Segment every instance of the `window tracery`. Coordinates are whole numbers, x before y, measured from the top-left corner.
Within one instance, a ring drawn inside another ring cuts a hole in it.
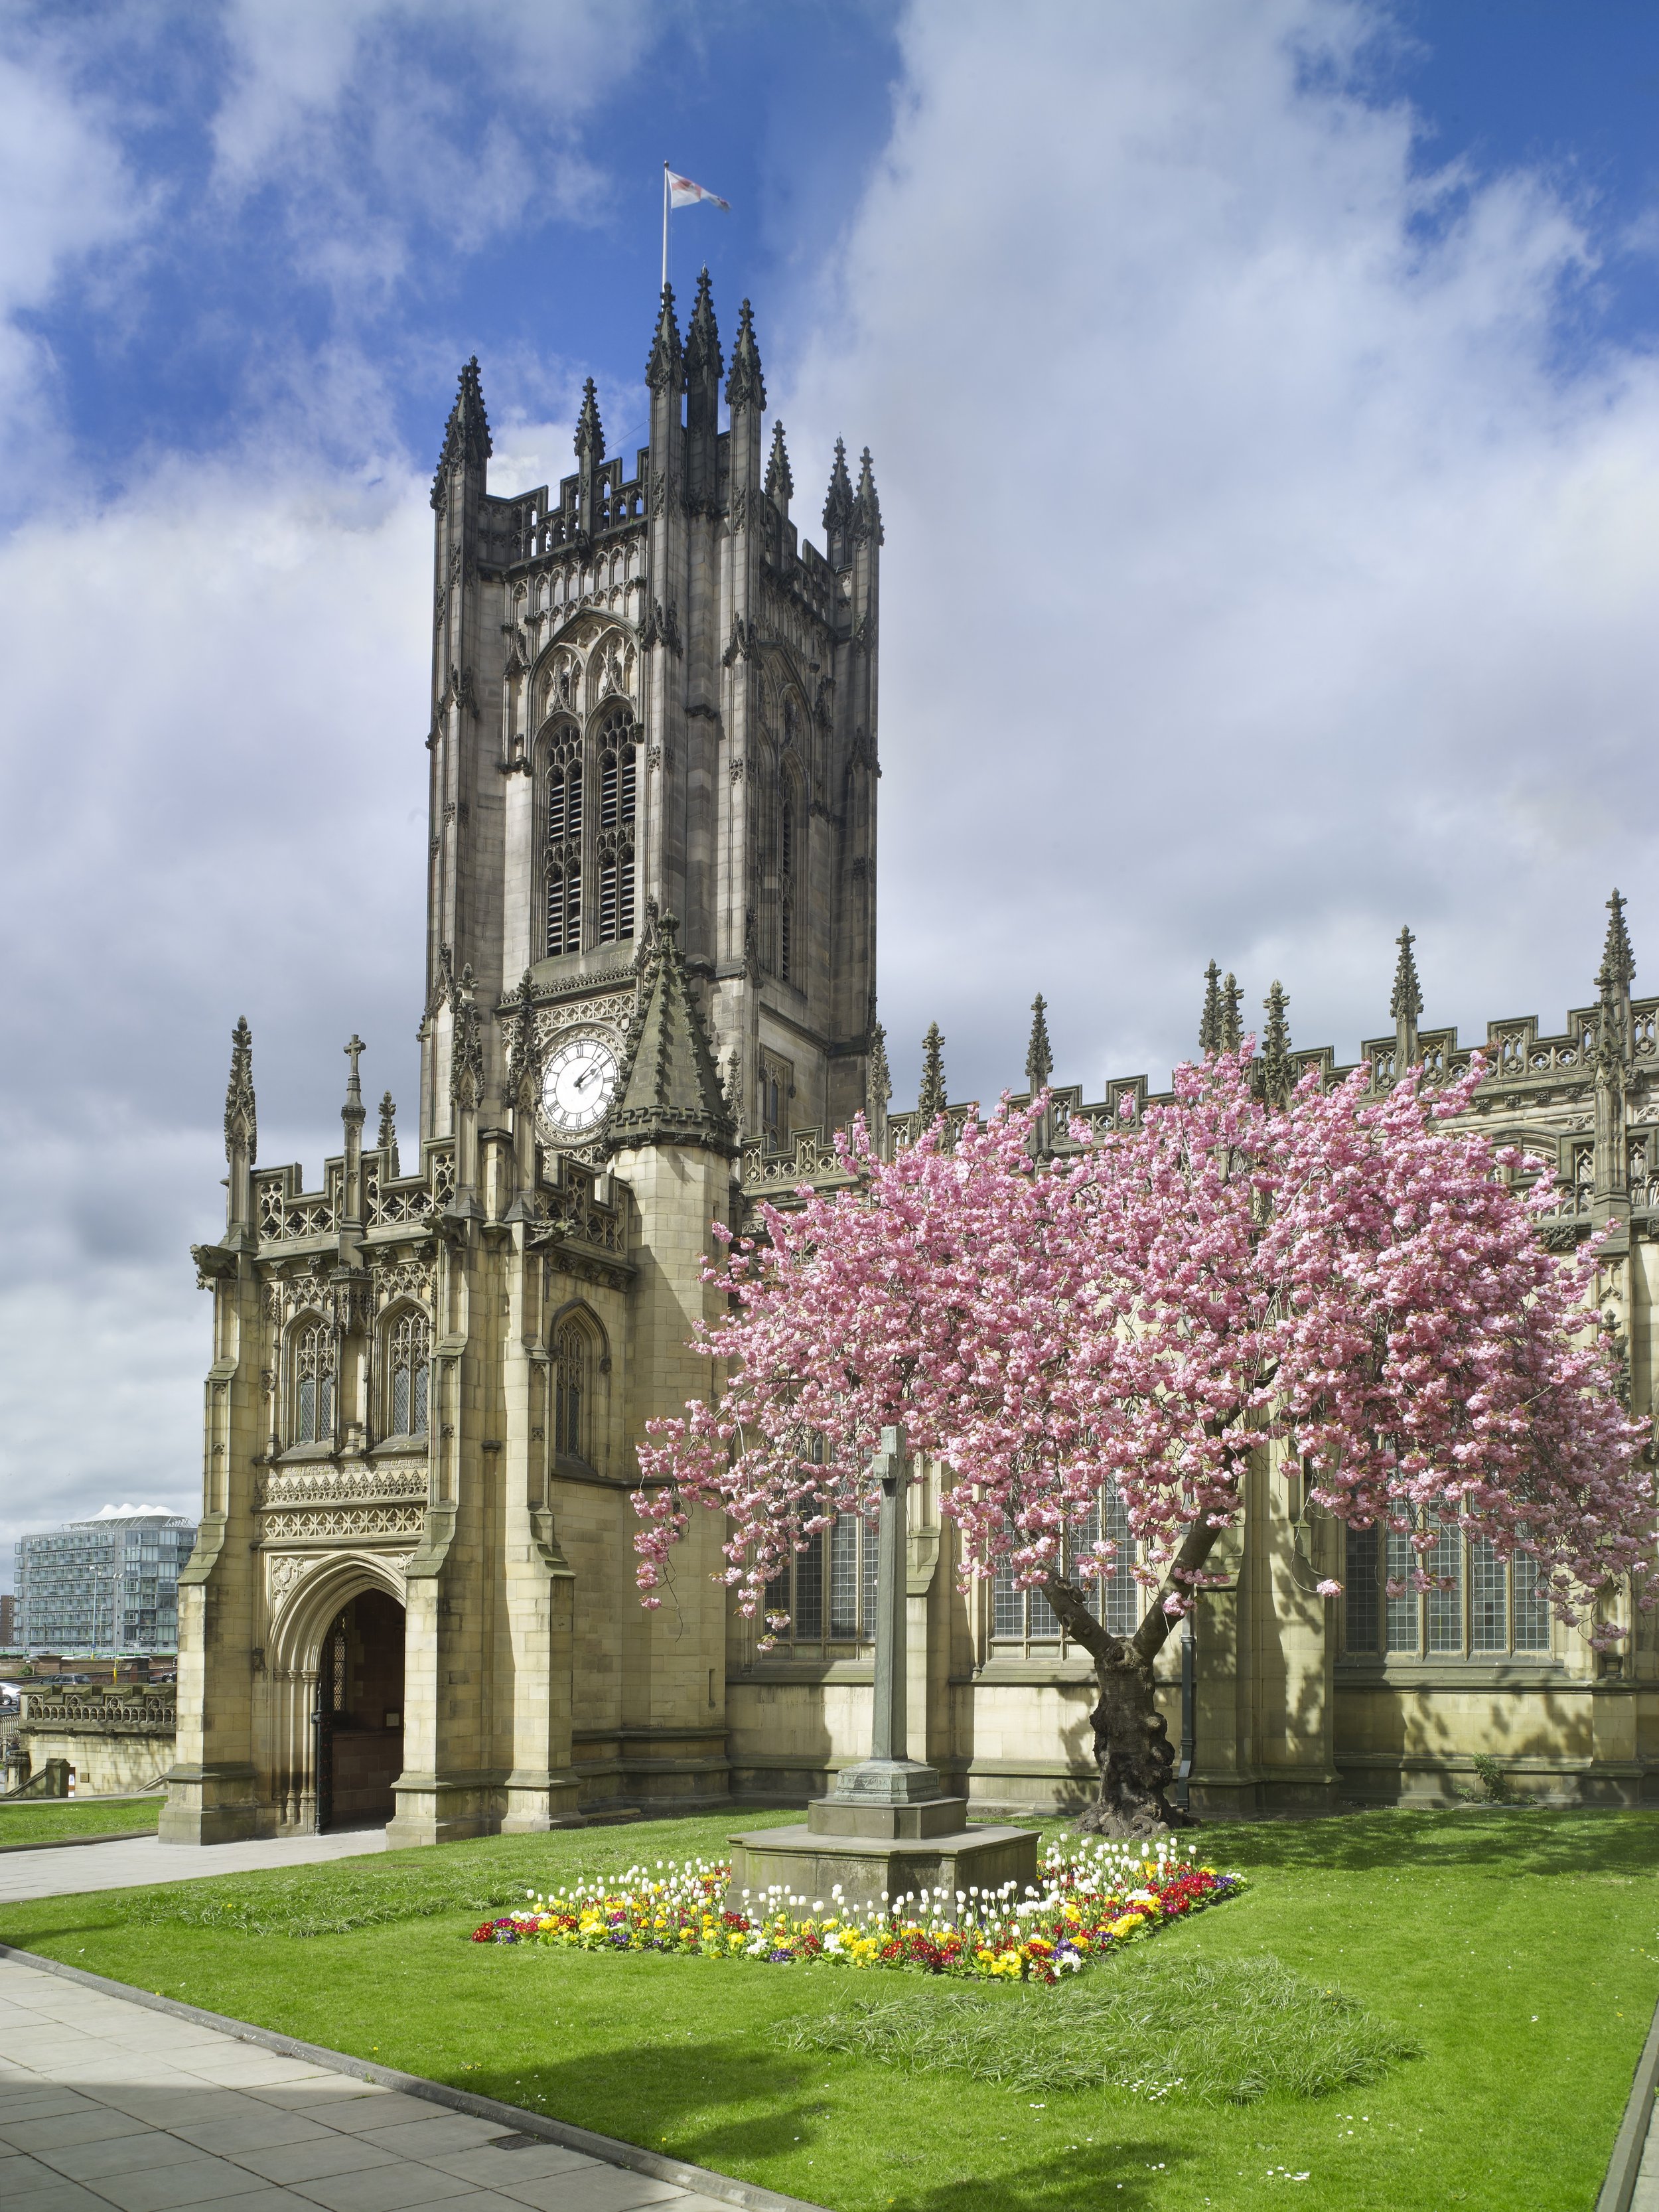
[[[430,1332],[426,1316],[406,1309],[396,1314],[386,1334],[386,1434],[395,1437],[423,1437],[428,1433],[430,1366]]]
[[[312,1318],[301,1321],[290,1338],[294,1441],[301,1444],[330,1441],[333,1435],[336,1376],[336,1347],[333,1330],[319,1319]]]
[[[555,1335],[553,1352],[553,1438],[555,1453],[591,1462],[591,1398],[593,1345],[590,1332],[580,1319],[573,1315],[562,1324]]]

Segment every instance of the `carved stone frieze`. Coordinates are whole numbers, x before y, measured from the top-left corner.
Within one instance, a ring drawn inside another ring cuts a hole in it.
[[[377,1314],[395,1300],[409,1298],[422,1305],[430,1313],[435,1295],[435,1261],[430,1257],[416,1256],[388,1259],[370,1264],[373,1304]]]
[[[419,1537],[424,1523],[424,1498],[417,1502],[352,1504],[305,1510],[271,1509],[264,1530],[267,1542],[309,1541],[336,1538]]]
[[[552,1038],[562,1030],[574,1025],[601,1025],[615,1030],[618,1044],[635,1013],[638,994],[633,990],[611,992],[587,999],[573,999],[553,1006],[538,1007],[536,1015],[536,1040],[538,1056],[544,1058]]]
[[[257,1486],[256,1504],[261,1511],[349,1503],[424,1501],[428,1486],[424,1462],[413,1466],[342,1469],[332,1466],[280,1468],[267,1472]]]

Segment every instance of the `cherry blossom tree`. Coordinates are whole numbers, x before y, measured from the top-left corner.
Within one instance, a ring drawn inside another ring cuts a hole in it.
[[[725,1576],[748,1615],[764,1607],[766,1583],[838,1513],[877,1510],[870,1461],[885,1425],[940,1469],[940,1510],[957,1525],[963,1585],[1006,1562],[1018,1586],[1038,1589],[1095,1665],[1101,1696],[1091,1717],[1102,1784],[1084,1826],[1127,1836],[1184,1819],[1166,1796],[1172,1758],[1152,1692],[1157,1654],[1206,1584],[1217,1541],[1242,1520],[1246,1471],[1263,1463],[1340,1523],[1404,1534],[1418,1554],[1417,1587],[1433,1585],[1424,1559],[1445,1524],[1533,1559],[1559,1614],[1605,1645],[1623,1635],[1609,1608],[1621,1585],[1650,1605],[1655,1489],[1641,1462],[1650,1428],[1628,1419],[1595,1305],[1595,1248],[1552,1255],[1536,1225],[1555,1195],[1540,1163],[1445,1125],[1468,1105],[1481,1068],[1435,1092],[1412,1078],[1376,1097],[1364,1067],[1329,1091],[1310,1073],[1282,1104],[1269,1103],[1249,1046],[1176,1071],[1173,1098],[1104,1132],[1073,1123],[1073,1150],[1040,1156],[1047,1097],[948,1137],[945,1118],[890,1163],[877,1158],[860,1124],[837,1142],[854,1187],[763,1212],[763,1230],[710,1272],[731,1293],[731,1313],[697,1340],[719,1368],[713,1400],[651,1425],[641,1454],[639,1581],[650,1606],[695,1506],[727,1516]],[[1136,1632],[1117,1635],[1098,1619],[1090,1585],[1126,1571],[1149,1594]],[[1102,1494],[1115,1490],[1134,1542],[1132,1561],[1095,1530]]]

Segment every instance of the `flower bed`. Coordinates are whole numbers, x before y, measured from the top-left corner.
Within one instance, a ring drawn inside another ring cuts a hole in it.
[[[530,1892],[530,1908],[485,1922],[473,1932],[473,1942],[534,1943],[608,1953],[647,1951],[774,1964],[896,1969],[973,1978],[1053,1982],[1183,1917],[1236,1896],[1247,1886],[1243,1877],[1196,1864],[1187,1848],[1167,1841],[1135,1853],[1103,1843],[1066,1854],[1052,1845],[1044,1858],[1039,1887],[908,1896],[860,1910],[845,1905],[837,1889],[828,1900],[792,1897],[776,1887],[757,1898],[744,1891],[742,1911],[726,1906],[730,1863],[700,1860],[632,1868],[610,1882],[581,1883],[547,1897]]]

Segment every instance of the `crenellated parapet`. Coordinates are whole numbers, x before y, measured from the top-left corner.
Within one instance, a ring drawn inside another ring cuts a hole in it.
[[[1315,1071],[1327,1087],[1348,1080],[1357,1066],[1369,1066],[1371,1091],[1381,1096],[1413,1067],[1431,1089],[1465,1075],[1478,1051],[1488,1068],[1461,1124],[1484,1129],[1495,1146],[1516,1145],[1553,1163],[1561,1199],[1547,1232],[1556,1243],[1627,1218],[1644,1235],[1659,1242],[1659,997],[1631,997],[1634,963],[1620,894],[1613,893],[1598,999],[1571,1009],[1561,1030],[1547,1032],[1535,1014],[1491,1019],[1481,1044],[1464,1042],[1456,1028],[1420,1028],[1424,1000],[1409,930],[1402,931],[1392,1000],[1395,1030],[1363,1040],[1357,1060],[1343,1060],[1332,1046],[1295,1047],[1289,1038],[1289,997],[1277,981],[1267,994],[1258,1029],[1258,1065],[1273,1096]],[[1048,1081],[1054,1064],[1044,1000],[1036,1001],[1024,1090],[1011,1094],[1016,1107],[1030,1103],[1034,1077],[1048,1085],[1052,1102],[1044,1146],[1061,1154],[1073,1148],[1068,1129],[1077,1121],[1103,1133],[1172,1097],[1140,1074],[1109,1079],[1101,1099],[1088,1101],[1080,1087]],[[741,1187],[744,1196],[784,1204],[801,1184],[828,1191],[851,1183],[830,1139],[815,1127],[793,1129],[781,1146],[751,1140],[743,1146]],[[941,1040],[935,1024],[924,1039],[921,1094],[915,1109],[871,1116],[877,1152],[888,1159],[914,1142],[943,1110],[948,1142],[980,1108],[948,1102]],[[1236,1047],[1243,1030],[1238,984],[1210,963],[1198,1030],[1200,1054]]]

